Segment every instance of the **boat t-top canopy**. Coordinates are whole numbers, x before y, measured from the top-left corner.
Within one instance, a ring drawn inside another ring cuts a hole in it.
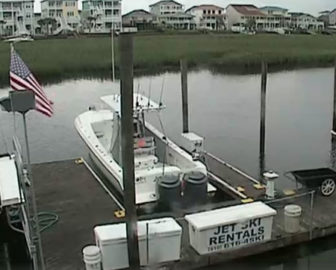
[[[159,111],[165,108],[165,106],[160,104],[160,105],[151,100],[146,97],[139,94],[134,94],[134,102],[133,107],[134,112],[150,112]],[[112,95],[101,97],[101,100],[105,103],[115,112],[119,115],[120,115],[121,108],[120,103],[121,105],[121,97],[118,93],[117,95]]]

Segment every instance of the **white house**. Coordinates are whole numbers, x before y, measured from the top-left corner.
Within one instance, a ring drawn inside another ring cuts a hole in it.
[[[154,15],[147,11],[142,9],[136,9],[138,10],[134,10],[127,13],[122,16],[122,21],[123,27],[136,27],[138,31],[139,30],[153,29],[154,27],[154,22],[156,19],[155,15]]]
[[[29,34],[34,35],[34,0],[0,0],[0,34],[8,36],[11,35],[16,35]]]
[[[75,30],[79,27],[80,21],[78,6],[78,0],[41,0],[41,15],[42,19],[51,18],[56,20],[57,26],[53,33],[56,34],[64,30]]]
[[[258,29],[262,29],[267,22],[266,18],[266,14],[260,11],[256,6],[252,5],[246,5],[230,4],[226,9],[226,13],[228,29],[232,31],[243,32],[246,28],[251,27]]]
[[[225,9],[221,7],[214,5],[208,4],[210,5],[202,5],[194,6],[186,10],[185,12],[194,16],[194,19],[196,26],[197,29],[219,30],[224,30],[226,25],[225,18]]]
[[[266,31],[272,31],[279,32],[279,34],[282,30],[284,34],[284,29],[288,29],[290,27],[291,21],[291,17],[288,13],[288,9],[283,8],[275,6],[267,6],[259,8],[261,9],[259,10],[264,13],[266,16],[265,21],[266,19],[265,25],[264,23],[263,30]]]
[[[183,5],[175,1],[170,0],[166,1],[159,1],[155,3],[150,5],[150,12],[158,16],[161,15],[169,15],[178,13],[182,13],[184,12],[184,8]]]
[[[292,28],[305,30],[314,31],[323,30],[324,28],[324,22],[322,21],[318,21],[318,19],[313,16],[309,14],[303,13],[298,13],[294,12],[289,14],[291,17],[291,26]]]
[[[160,1],[153,4],[149,6],[150,8],[150,12],[156,16],[156,23],[161,26],[165,28],[190,30],[195,28],[195,23],[191,14],[186,14],[184,11],[184,6],[178,2],[170,0],[171,1]]]
[[[335,26],[336,24],[336,9],[332,10],[329,14],[329,24],[333,26]]]
[[[82,6],[82,21],[85,21],[85,25],[84,28],[85,32],[100,33],[109,33],[112,29],[115,31],[120,31],[122,28],[122,15],[121,11],[122,5],[122,0],[84,0]]]

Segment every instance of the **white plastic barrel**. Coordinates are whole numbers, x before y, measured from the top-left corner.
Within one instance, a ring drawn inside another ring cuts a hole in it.
[[[96,246],[90,245],[92,246],[88,246],[83,249],[83,258],[86,268],[86,270],[101,270],[101,256],[100,249]]]
[[[288,233],[297,233],[300,229],[300,220],[302,213],[302,209],[300,206],[296,205],[287,205],[284,210],[284,219],[285,231]]]

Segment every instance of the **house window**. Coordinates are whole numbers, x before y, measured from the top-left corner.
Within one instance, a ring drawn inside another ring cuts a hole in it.
[[[217,12],[220,14],[222,14],[222,11],[220,10]]]
[[[73,17],[74,16],[74,12],[73,11],[69,11],[68,13],[67,11],[67,17]]]
[[[212,14],[215,14],[215,10],[212,10]]]
[[[206,14],[206,10],[203,10],[203,14]]]

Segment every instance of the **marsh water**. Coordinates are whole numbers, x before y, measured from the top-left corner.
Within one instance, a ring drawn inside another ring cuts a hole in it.
[[[279,188],[292,188],[294,183],[282,175],[287,171],[301,169],[334,166],[331,135],[333,106],[333,69],[323,68],[280,72],[269,74],[267,90],[265,168],[278,172],[281,176],[277,183]],[[260,127],[260,75],[232,75],[214,74],[206,70],[189,72],[189,106],[190,130],[204,137],[206,151],[210,152],[241,169],[254,177],[258,178],[260,173],[259,133]],[[108,80],[80,79],[82,80],[70,80],[51,85],[45,85],[45,90],[54,104],[55,116],[49,119],[35,112],[28,113],[28,123],[32,160],[36,163],[76,158],[85,155],[87,150],[75,130],[73,123],[76,116],[87,110],[90,105],[100,106],[100,96],[119,92],[119,82],[112,83]],[[149,120],[173,140],[180,142],[182,126],[180,73],[164,73],[156,76],[135,78],[134,83],[135,90],[159,102],[162,92],[162,102],[168,107],[159,115],[153,115]],[[334,269],[336,264],[336,247],[333,243],[335,238],[317,242],[320,249],[313,244],[302,246],[296,255],[289,256],[274,254],[266,259],[262,256],[252,259],[258,267],[249,266],[253,269]],[[15,128],[12,115],[0,112],[0,152],[10,151],[11,147],[11,136],[15,129],[18,136],[22,134],[22,121],[17,115]],[[6,95],[9,88],[0,89],[0,96]],[[286,250],[280,254],[286,254]]]

